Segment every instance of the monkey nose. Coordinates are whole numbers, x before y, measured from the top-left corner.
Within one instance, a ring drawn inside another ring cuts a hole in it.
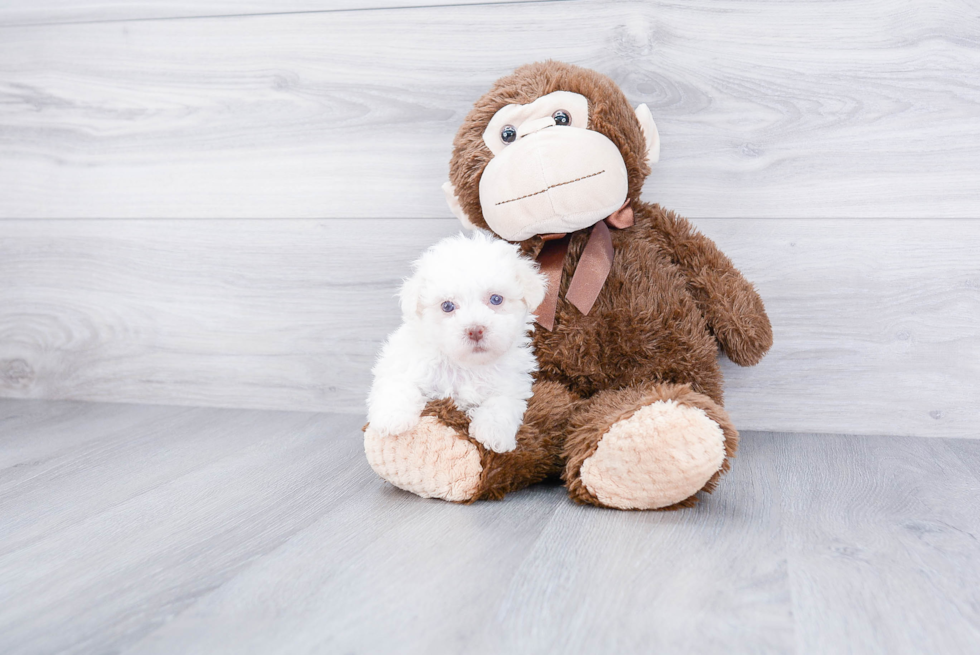
[[[474,342],[479,342],[483,338],[485,330],[484,326],[471,326],[467,331],[467,335],[470,340]]]
[[[517,129],[517,137],[518,139],[548,127],[556,126],[556,120],[551,116],[547,116],[541,118],[523,122]]]

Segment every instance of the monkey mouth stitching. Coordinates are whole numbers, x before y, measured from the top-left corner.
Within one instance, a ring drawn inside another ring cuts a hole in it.
[[[551,185],[542,190],[519,197],[495,203],[495,207],[501,205],[538,195],[546,192],[551,189],[573,183],[603,174],[605,171],[604,169],[597,172],[571,180]]]

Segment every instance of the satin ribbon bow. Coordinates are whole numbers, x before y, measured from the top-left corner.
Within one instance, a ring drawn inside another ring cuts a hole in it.
[[[621,207],[608,217],[594,225],[564,298],[586,315],[592,308],[611,269],[614,253],[609,226],[620,230],[634,225],[634,215],[631,205],[631,200],[627,199]],[[564,262],[568,250],[570,239],[569,234],[548,234],[541,237],[546,241],[537,258],[541,271],[548,278],[548,286],[545,298],[537,310],[536,322],[549,332],[553,329]]]

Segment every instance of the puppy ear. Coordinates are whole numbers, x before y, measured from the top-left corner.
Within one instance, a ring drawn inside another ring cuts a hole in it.
[[[468,218],[466,214],[463,210],[455,193],[455,189],[451,182],[447,181],[442,186],[448,204],[450,209],[467,230],[474,230],[476,227]]]
[[[547,278],[538,272],[538,268],[536,263],[524,257],[520,257],[517,268],[518,279],[522,290],[523,299],[530,312],[534,312],[543,301],[547,290]]]
[[[656,126],[650,110],[646,104],[641,104],[636,108],[635,113],[646,141],[647,149],[647,160],[649,164],[654,164],[659,161],[660,151],[660,139],[658,130]]]
[[[416,318],[421,315],[421,303],[422,283],[420,274],[416,273],[404,281],[399,293],[400,303],[403,316],[405,320]]]

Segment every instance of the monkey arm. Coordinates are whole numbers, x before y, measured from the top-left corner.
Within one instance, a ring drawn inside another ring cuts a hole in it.
[[[656,207],[652,213],[650,226],[653,230],[652,237],[664,248],[675,263],[679,265],[688,278],[688,286],[721,347],[730,360],[741,366],[750,366],[759,362],[772,345],[772,329],[762,301],[752,284],[748,282],[711,240],[698,232],[687,220]]]

